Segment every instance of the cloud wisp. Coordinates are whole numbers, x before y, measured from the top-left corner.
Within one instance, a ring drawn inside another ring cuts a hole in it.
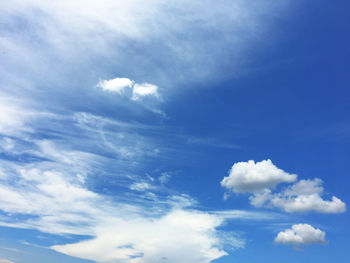
[[[322,196],[324,192],[323,184],[322,180],[316,178],[312,180],[301,180],[296,182],[279,192],[273,192],[274,188],[281,183],[291,183],[297,180],[297,175],[287,173],[277,167],[269,160],[265,160],[256,163],[253,161],[235,163],[230,171],[229,176],[224,178],[221,182],[221,186],[235,193],[250,193],[249,199],[251,204],[256,207],[277,208],[289,213],[300,212],[336,213],[343,213],[346,209],[345,203],[338,198],[334,196],[329,200],[324,200]],[[225,197],[229,196],[226,193]]]

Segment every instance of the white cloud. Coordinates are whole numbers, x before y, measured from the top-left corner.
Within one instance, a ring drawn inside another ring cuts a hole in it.
[[[6,259],[0,258],[0,263],[15,263],[13,261]]]
[[[217,212],[208,212],[191,209],[196,202],[190,197],[186,195],[165,196],[160,201],[157,195],[150,201],[141,201],[137,199],[117,201],[107,196],[91,191],[81,177],[89,172],[90,164],[96,165],[96,156],[82,152],[62,149],[51,141],[36,141],[37,149],[33,150],[37,155],[45,157],[45,161],[28,164],[17,164],[6,169],[7,177],[0,181],[0,209],[4,213],[0,220],[0,225],[21,228],[37,229],[45,233],[90,235],[91,239],[74,244],[63,244],[52,248],[58,251],[70,255],[102,262],[112,262],[116,261],[128,263],[143,262],[153,262],[167,258],[167,262],[185,262],[204,263],[209,262],[226,254],[224,247],[239,248],[244,247],[244,241],[235,235],[229,238],[215,228],[222,225],[225,220],[246,217],[244,213],[227,214],[223,215]],[[135,190],[145,190],[149,185],[135,182]]]
[[[143,218],[138,217],[126,220],[120,219],[108,220],[104,224],[97,227],[96,232],[99,234],[94,239],[78,243],[52,247],[58,251],[76,257],[93,260],[104,263],[107,262],[134,262],[151,263],[165,260],[170,263],[186,262],[197,263],[206,263],[223,256],[227,253],[219,248],[220,242],[213,229],[221,224],[221,220],[217,217],[202,212],[194,211],[175,210],[159,218]]]
[[[141,98],[142,97],[149,96],[153,96],[157,98],[159,98],[158,89],[159,88],[155,85],[147,83],[139,84],[136,83],[134,86],[133,91],[132,99],[135,100],[137,100]]]
[[[325,239],[325,232],[321,231],[320,229],[316,229],[310,225],[308,224],[295,224],[297,225],[293,225],[291,229],[287,229],[283,232],[279,232],[275,239],[275,243],[279,243],[289,245],[298,245],[319,244],[326,244],[327,242]]]
[[[145,97],[153,97],[159,100],[162,100],[158,92],[158,86],[149,83],[145,83],[139,84],[127,78],[116,78],[109,80],[102,80],[96,85],[105,91],[116,92],[119,94],[123,94],[130,99],[135,101],[139,101]],[[130,92],[125,92],[128,87],[133,90]],[[157,111],[157,109],[147,108],[152,111]]]
[[[324,190],[322,186],[323,181],[317,178],[313,180],[301,180],[284,190],[283,192],[271,195],[268,199],[268,205],[279,208],[287,212],[303,212],[312,211],[322,213],[343,213],[346,209],[346,205],[338,197],[332,196],[331,200],[324,200],[322,197]]]
[[[259,162],[255,162],[251,160],[247,162],[239,162],[234,164],[231,169],[228,177],[226,177],[221,181],[221,185],[225,188],[237,193],[249,192],[250,193],[258,192],[268,188],[274,188],[278,184],[284,182],[291,182],[296,181],[297,175],[288,173],[282,170],[277,167],[269,159]]]
[[[116,92],[120,94],[127,88],[132,88],[133,85],[133,81],[127,78],[113,78],[115,79],[107,80],[102,80],[96,85],[106,91]]]
[[[235,163],[232,168],[228,177],[225,177],[221,182],[222,186],[236,193],[242,193],[247,192],[252,194],[249,198],[251,204],[256,207],[278,208],[288,213],[299,212],[307,212],[311,211],[321,213],[343,213],[346,209],[346,205],[338,198],[334,196],[329,200],[324,200],[322,197],[324,190],[322,185],[323,183],[321,179],[307,180],[301,180],[293,184],[282,191],[275,193],[272,191],[276,185],[283,182],[288,183],[295,181],[298,175],[288,173],[278,168],[269,160],[265,160],[257,163],[253,161]],[[228,196],[227,192],[224,197],[226,200]]]

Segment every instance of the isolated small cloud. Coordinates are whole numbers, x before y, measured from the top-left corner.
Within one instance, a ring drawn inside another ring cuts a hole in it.
[[[98,87],[105,91],[114,92],[121,94],[128,88],[132,89],[132,91],[129,98],[133,100],[139,100],[144,97],[153,97],[159,99],[160,99],[160,96],[158,92],[158,86],[148,83],[144,83],[140,84],[128,78],[113,78],[115,79],[107,80],[102,80],[98,82],[97,87]]]
[[[297,179],[297,175],[288,173],[280,169],[273,164],[271,160],[267,159],[260,162],[255,162],[251,160],[247,162],[239,162],[234,164],[230,171],[229,176],[224,178],[221,182],[221,185],[225,188],[230,190],[236,193],[242,193],[247,192],[252,193],[261,191],[265,189],[269,189],[273,188],[278,184],[284,182],[293,182]]]
[[[134,86],[133,91],[132,99],[135,100],[136,100],[142,97],[149,96],[153,96],[157,98],[159,98],[158,89],[159,88],[155,85],[147,83],[139,84],[136,83]]]
[[[297,225],[293,225],[291,229],[287,229],[283,232],[279,232],[274,241],[276,243],[288,245],[298,245],[319,244],[327,244],[327,242],[325,238],[325,232],[324,232],[319,229],[317,229],[312,226],[308,224],[295,224]]]
[[[102,80],[96,85],[106,91],[121,93],[127,88],[132,88],[133,84],[133,81],[128,78],[113,78],[115,79],[107,80]]]

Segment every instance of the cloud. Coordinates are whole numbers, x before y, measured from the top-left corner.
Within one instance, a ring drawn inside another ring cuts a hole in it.
[[[51,72],[52,66],[57,66],[60,72],[77,71],[74,65],[79,62],[85,73],[95,73],[104,65],[115,72],[132,73],[135,79],[147,76],[147,81],[170,85],[178,91],[179,83],[183,84],[204,79],[212,81],[217,76],[220,80],[222,75],[232,74],[232,65],[237,72],[242,66],[243,57],[248,54],[254,43],[258,43],[263,37],[272,23],[278,21],[277,16],[284,16],[289,0],[276,2],[271,0],[255,1],[233,1],[221,0],[216,3],[214,9],[211,1],[198,1],[173,0],[165,2],[158,0],[147,0],[147,8],[142,0],[119,1],[103,0],[97,2],[91,0],[61,1],[49,4],[44,1],[29,0],[25,1],[0,2],[0,16],[5,27],[4,39],[11,44],[7,45],[3,56],[21,69],[34,73],[31,77],[38,77],[45,72]],[[17,26],[20,21],[29,25],[25,30]],[[14,53],[12,43],[16,43],[16,48]],[[222,70],[223,67],[230,70]]]
[[[6,259],[0,258],[0,263],[15,263],[13,261]]]
[[[310,225],[308,224],[295,224],[297,225],[293,225],[291,229],[287,229],[283,232],[279,232],[274,241],[277,243],[288,245],[299,245],[320,244],[327,244],[327,241],[325,239],[325,232],[321,231],[320,229],[316,229]]]
[[[320,213],[341,213],[345,211],[346,207],[345,203],[338,198],[334,196],[329,200],[324,200],[322,197],[324,190],[322,186],[323,183],[321,179],[316,178],[313,180],[301,180],[286,189],[280,193],[272,194],[263,194],[264,198],[264,201],[257,202],[257,199],[261,199],[263,196],[258,194],[251,199],[252,204],[258,207],[262,206],[266,202],[267,202],[266,206],[274,207],[279,208],[289,213],[294,212],[305,212],[312,211]]]
[[[129,139],[130,131],[150,131],[152,127],[134,123],[125,123],[85,113],[76,113],[71,117],[67,116],[42,123],[31,122],[31,130],[38,131],[43,126],[55,127],[55,138],[40,139],[28,133],[26,137],[5,138],[1,145],[9,154],[21,156],[22,151],[31,156],[29,161],[19,162],[9,161],[3,163],[5,168],[0,170],[6,175],[0,177],[0,209],[2,213],[0,225],[10,227],[36,229],[46,233],[88,235],[90,239],[74,244],[62,244],[52,248],[65,254],[105,262],[118,261],[127,263],[164,261],[173,262],[191,262],[206,263],[227,254],[225,247],[240,248],[244,246],[244,240],[235,236],[229,238],[217,229],[229,218],[240,218],[239,213],[233,216],[193,209],[195,203],[192,197],[185,195],[152,194],[152,198],[144,198],[142,191],[154,186],[148,183],[144,184],[146,178],[129,175],[118,175],[113,167],[120,167],[119,159],[105,157],[99,149],[105,150],[109,132],[115,138],[120,136],[120,141],[111,141],[110,149],[113,153]],[[134,189],[142,192],[124,190],[126,191],[111,195],[104,195],[93,190],[94,178],[102,171],[106,173],[111,172],[114,176],[101,178],[105,180],[112,178],[104,186],[108,189],[116,186],[130,186],[131,181]],[[146,148],[136,149],[132,148],[133,158],[127,160],[123,173],[149,150]],[[146,139],[132,137],[129,143],[133,145],[140,140],[145,144]],[[90,147],[90,143],[99,143],[100,147]],[[68,136],[64,127],[71,127]],[[30,124],[23,122],[23,130]],[[18,145],[21,140],[26,146]],[[149,176],[150,181],[158,182]],[[134,153],[137,149],[141,153]]]
[[[267,188],[274,188],[278,184],[284,182],[291,182],[296,181],[297,175],[288,173],[278,168],[268,159],[260,162],[255,162],[251,160],[247,162],[239,162],[234,164],[231,169],[228,177],[224,177],[224,178],[221,182],[221,186],[232,191],[236,193],[242,193],[247,192],[252,193],[257,192],[263,190]]]
[[[166,172],[165,172],[160,175],[158,179],[161,184],[165,184],[170,181],[172,177],[171,174],[170,174]]]
[[[148,190],[153,188],[153,186],[146,182],[136,182],[138,183],[134,183],[128,187],[132,190],[139,191],[143,191]]]
[[[153,84],[145,83],[140,84],[136,83],[128,78],[115,78],[110,80],[101,80],[96,86],[106,91],[115,92],[119,94],[123,94],[133,101],[139,101],[143,98],[148,97],[153,97],[160,100],[161,98],[158,92],[158,86]],[[132,89],[131,93],[125,92],[127,88]],[[157,109],[148,108],[153,111]]]
[[[159,88],[155,85],[147,83],[139,84],[136,83],[134,86],[133,91],[132,99],[135,100],[137,100],[142,97],[149,96],[153,96],[157,98],[159,98],[158,89]]]
[[[197,211],[174,210],[159,218],[136,218],[125,220],[120,219],[116,220],[109,220],[95,230],[98,234],[96,238],[78,243],[51,247],[57,251],[73,256],[86,259],[94,260],[98,262],[136,262],[151,263],[161,261],[172,263],[182,262],[205,263],[226,255],[226,252],[220,249],[220,242],[215,233],[214,229],[222,223],[218,217]]]
[[[96,85],[106,91],[116,92],[119,93],[119,94],[123,92],[125,88],[132,88],[134,82],[127,78],[113,78],[115,79],[107,80],[102,80]]]
[[[293,182],[297,179],[297,175],[288,173],[278,168],[269,160],[265,160],[257,163],[253,161],[235,163],[232,168],[228,177],[224,177],[220,185],[236,193],[250,193],[249,199],[251,204],[256,207],[278,208],[288,213],[301,212],[336,213],[341,213],[345,211],[346,207],[345,203],[338,198],[334,196],[329,200],[324,200],[322,197],[324,191],[322,180],[316,178],[313,180],[301,180],[296,182],[279,192],[273,192],[273,189],[280,183],[289,183]],[[226,192],[224,199],[229,198]]]

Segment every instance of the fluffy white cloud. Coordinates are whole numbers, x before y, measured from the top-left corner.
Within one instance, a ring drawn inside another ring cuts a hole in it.
[[[284,190],[283,192],[276,194],[270,196],[269,205],[282,209],[287,212],[300,212],[313,211],[321,213],[343,213],[346,209],[346,205],[338,197],[332,196],[331,200],[324,200],[322,197],[324,190],[322,186],[323,181],[317,178],[313,180],[301,180]]]
[[[251,160],[247,162],[239,162],[234,164],[231,169],[228,177],[224,177],[224,178],[221,182],[222,186],[237,193],[249,192],[252,193],[261,191],[267,188],[274,188],[278,184],[284,182],[291,182],[296,181],[297,175],[288,173],[282,170],[277,167],[269,159],[259,162],[255,162]]]
[[[138,217],[126,220],[122,219],[108,221],[96,229],[97,237],[91,240],[83,241],[79,243],[52,247],[58,251],[73,256],[97,261],[98,262],[134,262],[151,263],[165,260],[171,263],[185,262],[200,263],[206,263],[225,255],[227,253],[220,249],[220,241],[216,235],[214,229],[222,223],[218,217],[197,211],[191,211],[175,210],[159,218],[146,218]]]
[[[104,90],[113,92],[122,93],[125,89],[126,88],[131,88],[133,85],[133,81],[127,78],[113,78],[115,79],[107,80],[102,80],[96,85],[99,87],[103,89]]]
[[[252,194],[249,198],[251,204],[256,207],[278,208],[288,213],[299,212],[307,212],[312,211],[320,213],[343,213],[346,209],[346,205],[338,198],[334,196],[329,200],[324,200],[322,197],[324,191],[322,180],[317,178],[313,180],[301,180],[289,186],[281,192],[273,193],[273,190],[276,185],[283,182],[290,183],[297,179],[297,175],[288,173],[278,168],[269,160],[265,160],[257,163],[253,161],[235,163],[232,168],[228,177],[225,177],[221,182],[222,186],[236,193],[242,193],[247,192]],[[228,198],[226,193],[225,198]]]
[[[275,243],[279,243],[289,245],[297,245],[320,244],[326,244],[327,242],[325,238],[325,232],[324,232],[319,229],[317,229],[308,224],[295,224],[297,225],[293,225],[291,229],[287,229],[283,232],[279,232],[275,239]]]
[[[158,89],[159,88],[155,85],[147,83],[139,84],[136,83],[134,86],[133,91],[132,99],[136,100],[142,97],[147,96],[153,96],[157,98],[159,98]]]

